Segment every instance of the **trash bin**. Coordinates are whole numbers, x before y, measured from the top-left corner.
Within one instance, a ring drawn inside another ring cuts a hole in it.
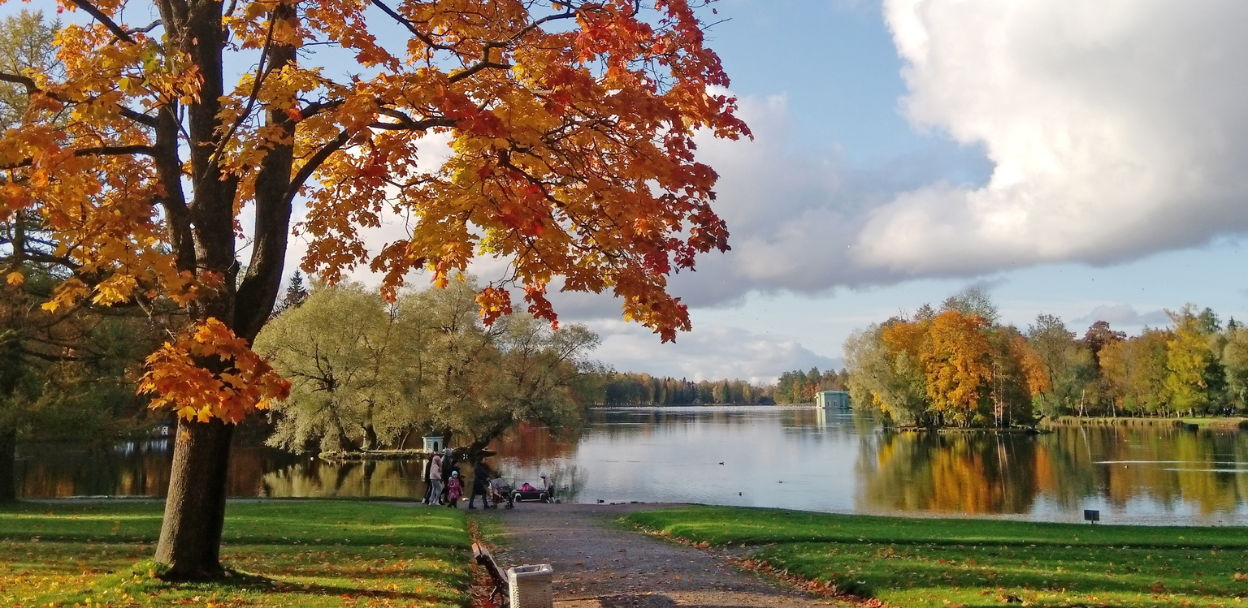
[[[553,570],[549,564],[537,564],[512,567],[507,570],[507,574],[510,591],[510,608],[553,608],[552,581]]]

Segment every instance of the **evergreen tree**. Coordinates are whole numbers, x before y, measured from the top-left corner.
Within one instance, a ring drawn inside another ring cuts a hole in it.
[[[291,276],[288,282],[288,286],[282,299],[278,304],[275,311],[275,315],[300,306],[309,296],[309,290],[306,288],[304,275],[297,269]]]

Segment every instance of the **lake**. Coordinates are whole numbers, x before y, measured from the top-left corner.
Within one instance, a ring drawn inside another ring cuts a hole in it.
[[[1050,521],[1082,521],[1083,509],[1099,509],[1103,523],[1248,525],[1248,434],[1141,428],[1065,428],[1043,435],[972,433],[920,434],[883,431],[861,416],[807,407],[693,407],[596,409],[577,437],[553,437],[542,428],[524,427],[497,443],[491,463],[509,479],[539,484],[539,473],[553,473],[563,500],[573,502],[685,502],[772,507],[848,513],[997,516]],[[162,495],[168,482],[169,448],[166,440],[122,444],[107,450],[85,451],[36,444],[19,448],[19,492],[26,497],[98,495]],[[236,448],[229,492],[234,496],[308,497],[419,496],[422,463],[389,461],[337,464],[263,448]]]

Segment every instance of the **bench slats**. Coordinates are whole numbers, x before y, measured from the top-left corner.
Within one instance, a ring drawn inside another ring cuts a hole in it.
[[[509,591],[509,587],[507,579],[504,573],[488,550],[484,546],[479,543],[473,543],[472,546],[473,555],[476,562],[487,570],[495,584],[494,588],[491,594],[491,599],[497,594],[505,600],[508,596]]]

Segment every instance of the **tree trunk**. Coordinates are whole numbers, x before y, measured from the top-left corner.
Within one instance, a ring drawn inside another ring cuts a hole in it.
[[[218,559],[224,516],[230,444],[233,425],[216,420],[204,423],[179,420],[175,442],[169,489],[160,536],[155,555],[156,562],[169,566],[164,578],[172,580],[200,580],[220,577],[225,573]]]
[[[366,406],[365,422],[363,425],[363,437],[362,441],[364,450],[374,450],[379,449],[378,438],[374,427],[373,420],[374,404],[370,401]]]
[[[16,485],[16,430],[4,426],[0,431],[0,504],[17,500]]]

